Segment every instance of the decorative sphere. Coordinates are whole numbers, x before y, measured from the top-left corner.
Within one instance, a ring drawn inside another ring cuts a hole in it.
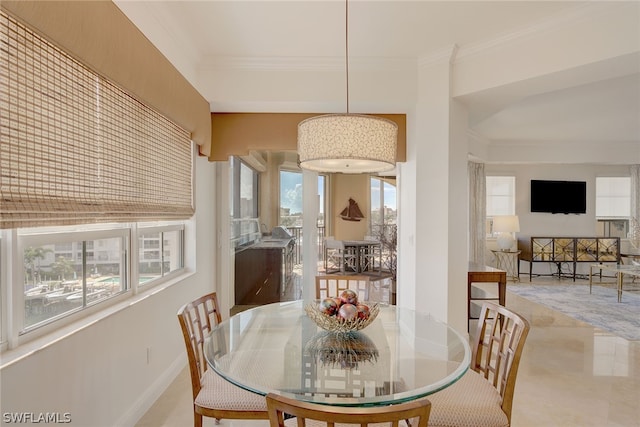
[[[338,308],[342,305],[342,299],[341,301],[340,297],[334,297],[333,299],[335,302]]]
[[[356,305],[358,301],[358,297],[356,292],[350,289],[346,289],[341,293],[340,298],[343,304],[351,304]]]
[[[338,311],[338,317],[344,320],[352,320],[356,318],[358,314],[358,311],[356,306],[352,304],[348,303],[346,303],[341,306],[340,307]]]
[[[320,312],[329,316],[335,315],[338,309],[338,306],[333,298],[324,298],[319,304],[319,310]]]
[[[359,304],[356,306],[357,310],[357,317],[360,319],[366,319],[368,318],[370,314],[370,310],[368,306],[364,304]]]

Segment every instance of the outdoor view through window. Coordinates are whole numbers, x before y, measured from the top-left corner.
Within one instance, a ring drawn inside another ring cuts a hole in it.
[[[49,242],[43,243],[27,244],[24,250],[24,330],[28,329],[65,314],[76,311],[116,295],[128,289],[126,261],[128,257],[126,233],[120,236],[85,240],[57,240],[52,234]],[[142,285],[183,267],[181,252],[182,230],[144,232],[138,235],[138,283]]]

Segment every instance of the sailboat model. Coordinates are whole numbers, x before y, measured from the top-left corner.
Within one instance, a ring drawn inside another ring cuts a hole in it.
[[[349,201],[349,205],[338,215],[343,219],[349,221],[360,221],[364,216],[361,211],[357,204],[354,200],[350,198]]]

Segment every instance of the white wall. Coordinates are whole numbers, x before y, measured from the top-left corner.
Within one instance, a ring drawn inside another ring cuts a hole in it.
[[[400,165],[398,182],[399,202],[397,305],[429,313],[464,334],[467,329],[466,298],[466,281],[467,259],[458,255],[467,252],[467,227],[460,224],[466,224],[468,209],[467,184],[467,142],[466,133],[467,115],[464,106],[450,99],[450,63],[447,56],[439,61],[431,62],[419,68],[418,102],[414,114],[407,114],[407,162]]]
[[[105,318],[36,351],[3,368],[0,372],[1,412],[69,412],[73,426],[133,426],[186,364],[186,353],[176,314],[181,305],[213,289],[213,258],[215,254],[214,233],[214,197],[211,189],[215,181],[214,167],[201,157],[197,161],[196,180],[197,212],[191,228],[187,231],[188,239],[196,239],[195,244],[187,249],[187,263],[194,274],[172,285],[157,289],[138,301]],[[150,349],[150,358],[147,364],[147,349]]]
[[[485,169],[485,175],[508,175],[516,177],[516,213],[519,217],[520,227],[519,237],[596,237],[595,196],[595,181],[597,176],[629,176],[630,170],[628,165],[559,164],[521,164],[499,165],[486,164]],[[586,181],[587,185],[587,213],[579,215],[571,214],[530,213],[530,183],[531,179],[552,180],[563,180]],[[554,265],[549,263],[539,263],[534,265],[534,272],[549,273],[550,266],[556,271]],[[529,266],[527,262],[521,262],[521,272],[529,272]]]
[[[595,208],[595,181],[597,176],[629,176],[630,171],[628,165],[587,165],[583,164],[567,165],[535,165],[531,164],[523,165],[498,165],[486,164],[485,169],[485,175],[510,175],[516,177],[516,213],[519,217],[520,225],[520,236],[595,236],[596,229]],[[531,179],[552,180],[563,180],[586,181],[587,185],[587,214],[571,215],[530,212],[530,183]]]

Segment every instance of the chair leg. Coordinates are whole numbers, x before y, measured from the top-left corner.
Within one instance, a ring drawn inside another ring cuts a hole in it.
[[[203,417],[202,415],[195,412],[194,413],[194,427],[202,427],[203,423]]]

